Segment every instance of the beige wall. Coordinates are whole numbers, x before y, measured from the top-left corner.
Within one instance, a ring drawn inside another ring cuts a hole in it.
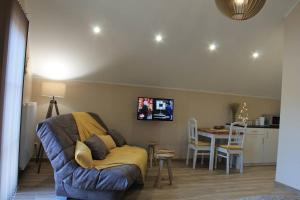
[[[196,92],[165,89],[139,87],[123,86],[95,83],[67,82],[66,98],[57,100],[62,113],[66,113],[76,111],[91,111],[99,114],[107,124],[109,128],[113,128],[121,132],[131,144],[144,145],[150,140],[156,140],[165,148],[175,149],[178,157],[185,158],[187,139],[186,125],[189,118],[194,117],[198,120],[200,127],[211,127],[215,125],[223,125],[230,120],[230,113],[228,105],[234,102],[238,102],[247,101],[249,108],[249,115],[250,119],[254,119],[262,114],[278,114],[280,109],[280,102],[277,100],[272,100],[256,98],[227,95],[212,94]],[[158,122],[140,121],[136,120],[137,98],[138,96],[175,98],[174,122]],[[46,114],[49,99],[40,96],[41,80],[34,78],[32,92],[33,100],[38,102],[38,117],[41,121]]]
[[[299,157],[300,150],[299,146],[300,136],[300,91],[299,89],[300,81],[299,77],[300,73],[300,58],[299,54],[300,50],[300,3],[288,17],[285,22],[285,48],[283,62],[282,92],[282,97],[281,120],[279,141],[276,178],[277,181],[300,190],[300,175],[299,171],[300,167],[300,155]]]

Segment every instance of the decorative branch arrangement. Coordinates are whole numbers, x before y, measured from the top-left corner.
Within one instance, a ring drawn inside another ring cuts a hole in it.
[[[249,118],[248,117],[248,107],[246,102],[243,102],[242,107],[240,111],[240,113],[238,117],[239,120],[245,123],[247,122]]]

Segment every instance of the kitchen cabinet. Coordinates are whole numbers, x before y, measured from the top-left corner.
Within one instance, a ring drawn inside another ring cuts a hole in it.
[[[247,134],[245,135],[244,146],[244,162],[247,163],[251,164],[252,163],[263,163],[263,142],[264,136],[265,136],[263,132],[259,130],[249,129],[251,130],[247,130]]]
[[[267,129],[265,133],[264,141],[264,145],[263,158],[264,163],[276,163],[277,157],[278,139],[279,133],[278,129]]]
[[[277,155],[278,139],[279,131],[278,129],[264,128],[248,128],[245,136],[244,147],[244,160],[245,164],[274,164],[276,163]]]

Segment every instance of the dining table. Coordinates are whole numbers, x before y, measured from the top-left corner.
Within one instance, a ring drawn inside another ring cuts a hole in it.
[[[216,142],[217,140],[228,139],[229,135],[229,130],[227,129],[223,129],[205,128],[198,128],[198,135],[206,138],[210,139],[210,150],[209,167],[209,171],[213,171],[214,169],[214,161]]]

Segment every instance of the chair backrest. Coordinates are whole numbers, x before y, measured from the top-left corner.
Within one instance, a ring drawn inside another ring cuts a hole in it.
[[[240,146],[238,147],[243,148],[245,135],[246,133],[247,128],[247,124],[243,122],[233,122],[235,123],[231,123],[230,128],[229,136],[228,141],[228,146],[235,145]]]
[[[193,143],[198,142],[198,136],[197,131],[198,129],[197,124],[197,120],[194,118],[192,118],[188,120],[188,143]]]

